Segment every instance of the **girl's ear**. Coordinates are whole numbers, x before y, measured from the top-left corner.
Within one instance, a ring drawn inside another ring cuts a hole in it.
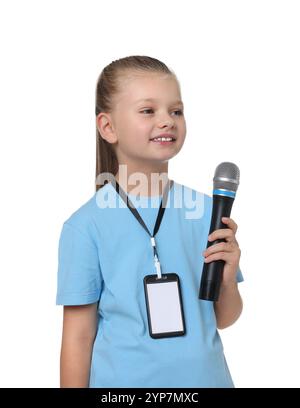
[[[114,130],[113,122],[110,114],[102,112],[97,115],[96,120],[96,124],[97,128],[100,133],[101,137],[110,143],[115,143],[117,140],[117,136]]]

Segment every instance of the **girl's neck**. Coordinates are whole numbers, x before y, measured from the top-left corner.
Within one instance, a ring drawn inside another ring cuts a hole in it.
[[[169,181],[168,174],[168,163],[166,162],[159,166],[152,167],[134,168],[127,165],[119,165],[119,170],[115,177],[116,180],[124,191],[128,194],[144,196],[157,196],[162,195],[168,181]]]

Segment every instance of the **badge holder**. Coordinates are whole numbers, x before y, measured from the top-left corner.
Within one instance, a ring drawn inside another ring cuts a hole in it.
[[[148,275],[144,277],[144,286],[149,332],[150,336],[155,339],[170,337],[181,336],[185,334],[185,325],[179,276],[175,273],[161,274],[160,263],[156,254],[155,257],[155,265],[157,273],[156,275]],[[151,241],[153,246],[155,246],[154,238],[152,236]]]

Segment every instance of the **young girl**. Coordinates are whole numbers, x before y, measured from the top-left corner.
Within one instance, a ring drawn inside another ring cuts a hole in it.
[[[59,244],[58,281],[56,304],[64,305],[60,374],[61,387],[234,387],[227,365],[218,331],[234,323],[242,311],[242,301],[236,284],[244,279],[239,268],[240,250],[235,237],[237,225],[231,218],[222,220],[228,227],[211,233],[211,240],[225,238],[225,242],[215,244],[205,251],[211,219],[212,197],[168,179],[168,161],[180,151],[185,140],[186,128],[179,83],[174,73],[162,62],[154,58],[143,56],[131,56],[114,61],[105,67],[98,79],[96,91],[96,124],[97,130],[96,193],[63,223]],[[176,273],[179,277],[185,328],[184,334],[158,338],[150,336],[144,281],[144,276],[159,273],[159,260],[161,274]],[[200,300],[198,296],[203,263],[220,259],[225,261],[219,301],[215,302]],[[160,226],[153,240],[119,195],[122,190],[134,205],[152,237],[161,200],[167,191],[167,202]],[[112,174],[117,183],[103,182],[102,175]],[[196,210],[191,212],[191,202],[198,204]],[[136,179],[140,179],[138,193]]]

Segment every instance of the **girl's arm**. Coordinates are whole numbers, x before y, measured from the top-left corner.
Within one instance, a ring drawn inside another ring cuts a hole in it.
[[[226,285],[222,284],[220,291],[219,300],[216,302],[214,302],[214,308],[216,317],[217,327],[219,329],[224,329],[233,324],[239,317],[242,311],[243,305],[242,299],[238,289],[238,285],[235,281],[234,283]]]
[[[64,306],[63,321],[63,328],[60,361],[60,388],[71,387],[89,387],[89,380],[92,350],[97,328],[97,303],[92,304],[76,306]]]
[[[214,303],[214,307],[218,329],[223,329],[233,324],[239,317],[242,311],[243,305],[242,299],[239,292],[236,276],[241,254],[241,251],[235,236],[238,226],[232,218],[222,217],[222,222],[228,226],[228,228],[220,229],[214,231],[209,235],[208,240],[213,242],[218,239],[225,239],[225,242],[222,242],[212,245],[203,252],[205,257],[205,262],[209,262],[223,259],[224,263],[223,275],[220,292],[219,300]]]

